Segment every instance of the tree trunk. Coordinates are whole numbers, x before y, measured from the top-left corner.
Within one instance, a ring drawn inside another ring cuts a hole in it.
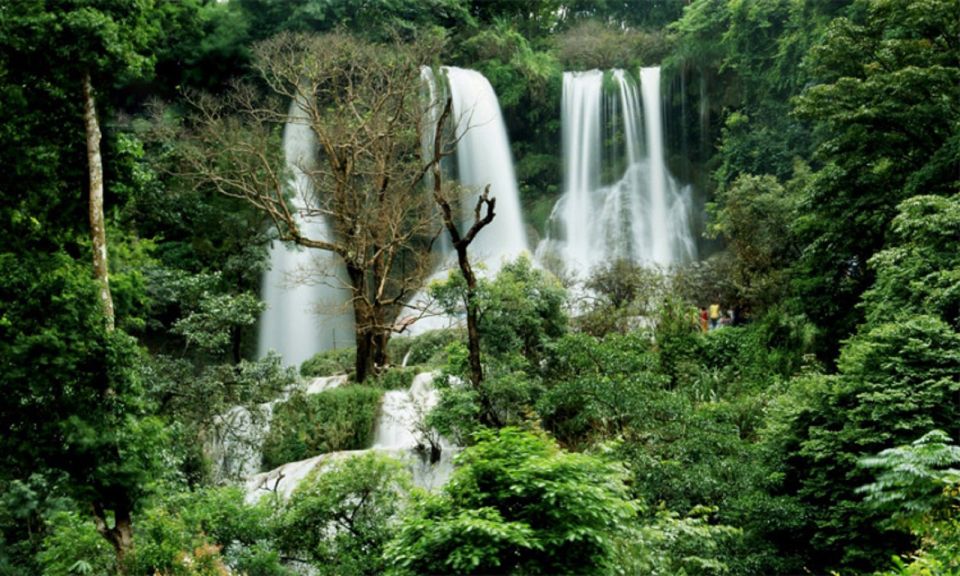
[[[89,182],[89,218],[93,251],[93,259],[94,273],[98,283],[107,329],[114,330],[114,309],[109,284],[109,278],[103,207],[103,172],[100,148],[101,134],[96,113],[96,106],[90,74],[86,72],[83,79],[84,117],[88,162]]]
[[[388,363],[387,346],[389,341],[390,333],[383,319],[383,310],[375,304],[371,304],[365,296],[366,278],[363,270],[355,266],[347,265],[347,271],[353,294],[355,329],[356,354],[355,367],[356,374],[355,378],[358,383],[362,383],[367,377],[374,374]]]
[[[467,284],[466,301],[465,301],[468,338],[468,357],[471,375],[471,381],[475,389],[479,390],[483,377],[483,372],[481,360],[480,341],[475,293],[477,284],[476,276],[472,270],[467,254],[467,245],[462,242],[456,242],[456,248],[459,266]]]
[[[93,507],[96,529],[114,548],[116,557],[118,574],[123,575],[127,573],[125,563],[129,553],[133,548],[133,529],[130,506],[126,504],[117,504],[114,509],[114,525],[112,529],[107,525],[107,521],[103,506],[94,502]]]

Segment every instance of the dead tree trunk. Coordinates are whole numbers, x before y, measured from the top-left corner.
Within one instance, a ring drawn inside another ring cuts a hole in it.
[[[89,218],[93,252],[94,273],[99,285],[100,298],[108,331],[114,329],[114,309],[110,290],[103,204],[104,189],[103,184],[103,170],[100,149],[101,134],[96,113],[96,106],[90,74],[86,72],[83,79],[84,116],[88,163],[89,181]]]
[[[468,247],[480,231],[494,219],[496,199],[489,196],[489,184],[478,198],[474,211],[474,220],[468,231],[462,235],[454,218],[450,203],[443,193],[440,163],[442,155],[442,129],[451,112],[452,100],[448,99],[436,127],[434,140],[433,175],[433,193],[435,201],[441,209],[442,218],[457,254],[458,264],[467,285],[465,299],[468,339],[468,354],[471,382],[476,390],[481,393],[481,399],[486,399],[479,388],[483,378],[483,370],[481,361],[476,298],[477,279],[468,257]]]

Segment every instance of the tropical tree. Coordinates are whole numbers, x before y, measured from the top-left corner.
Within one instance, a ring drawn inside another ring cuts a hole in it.
[[[10,401],[3,402],[5,480],[40,474],[56,479],[66,478],[67,492],[92,513],[99,533],[114,547],[120,571],[133,543],[132,517],[148,489],[148,481],[162,475],[157,468],[163,433],[144,399],[142,382],[135,371],[141,354],[130,337],[115,328],[115,310],[109,282],[106,235],[104,169],[100,116],[114,87],[152,74],[154,42],[162,34],[160,12],[151,0],[127,2],[65,0],[57,2],[19,2],[2,8],[0,73],[6,87],[0,92],[5,115],[24,116],[9,125],[5,116],[0,146],[12,159],[1,186],[11,201],[3,205],[4,236],[17,239],[4,246],[3,323],[0,349]],[[93,255],[93,267],[78,267],[74,259],[82,250]],[[76,161],[86,149],[86,165]],[[75,222],[88,221],[85,232]]]
[[[807,60],[814,82],[796,101],[796,114],[813,123],[816,142],[815,159],[822,165],[814,174],[799,211],[803,215],[798,227],[805,245],[796,284],[809,316],[827,329],[830,343],[849,335],[861,316],[854,304],[874,279],[867,262],[883,246],[888,227],[901,201],[917,194],[947,195],[956,191],[956,167],[960,157],[960,69],[956,56],[960,47],[960,7],[952,1],[893,0],[881,2],[855,2],[848,17],[838,17],[830,23],[823,42],[812,49]]]

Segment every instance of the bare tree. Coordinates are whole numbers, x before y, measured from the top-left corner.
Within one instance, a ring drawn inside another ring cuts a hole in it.
[[[478,233],[494,220],[496,199],[489,196],[489,184],[478,197],[474,210],[472,223],[465,233],[461,233],[454,210],[451,189],[459,196],[459,186],[444,187],[441,170],[441,161],[445,153],[443,131],[452,109],[452,101],[448,98],[435,128],[432,165],[433,181],[433,198],[440,209],[443,222],[457,255],[458,265],[466,283],[464,298],[466,313],[468,341],[468,354],[471,382],[477,391],[481,391],[480,385],[483,379],[483,372],[480,351],[479,323],[476,301],[477,278],[468,257],[468,248]]]
[[[420,146],[423,110],[420,100],[420,68],[440,52],[436,41],[423,40],[410,44],[372,45],[342,33],[320,35],[282,34],[255,47],[254,66],[266,91],[249,84],[236,86],[226,98],[190,95],[195,110],[189,130],[180,135],[185,172],[200,186],[211,186],[222,194],[245,200],[271,218],[280,240],[337,254],[345,263],[356,327],[356,377],[359,382],[387,362],[387,343],[392,332],[398,329],[396,320],[405,302],[417,291],[432,266],[431,245],[442,229],[423,183],[439,160],[439,154],[428,158]],[[296,203],[291,200],[290,171],[284,164],[278,137],[284,124],[305,121],[317,139],[317,156],[299,166],[314,191]],[[311,237],[302,222],[316,217],[326,217],[333,230],[329,237]],[[293,115],[287,111],[291,100],[300,108]]]

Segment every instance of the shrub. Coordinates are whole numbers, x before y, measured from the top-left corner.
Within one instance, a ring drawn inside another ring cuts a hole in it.
[[[361,385],[352,385],[329,390],[314,395],[296,394],[275,408],[269,432],[263,446],[263,466],[268,469],[284,463],[305,459],[326,452],[367,448],[371,444],[383,390]]]
[[[402,463],[376,453],[368,453],[338,462],[329,469],[315,470],[297,488],[286,507],[281,520],[279,535],[283,550],[295,556],[308,558],[320,575],[377,575],[383,573],[382,547],[393,532],[395,517],[400,508],[402,493],[409,489],[409,476]]]
[[[404,520],[394,540],[387,545],[386,558],[393,574],[613,574],[616,570],[615,550],[638,509],[627,497],[622,467],[592,456],[564,452],[549,438],[507,427],[498,432],[481,432],[478,443],[458,457],[459,466],[441,496],[425,496]]]
[[[312,357],[301,364],[300,371],[301,375],[305,377],[324,377],[342,374],[347,374],[352,376],[355,369],[355,349],[351,348],[343,348],[345,349],[330,350],[319,352]]]
[[[375,386],[383,390],[404,390],[409,389],[415,377],[420,369],[413,367],[391,367],[379,374],[376,378]]]
[[[96,530],[89,517],[83,517],[75,512],[57,512],[47,522],[50,533],[44,538],[42,551],[38,555],[39,564],[43,567],[43,573],[50,576],[72,576],[76,574],[88,574],[92,576],[108,576],[116,573],[116,558],[112,547]]]

